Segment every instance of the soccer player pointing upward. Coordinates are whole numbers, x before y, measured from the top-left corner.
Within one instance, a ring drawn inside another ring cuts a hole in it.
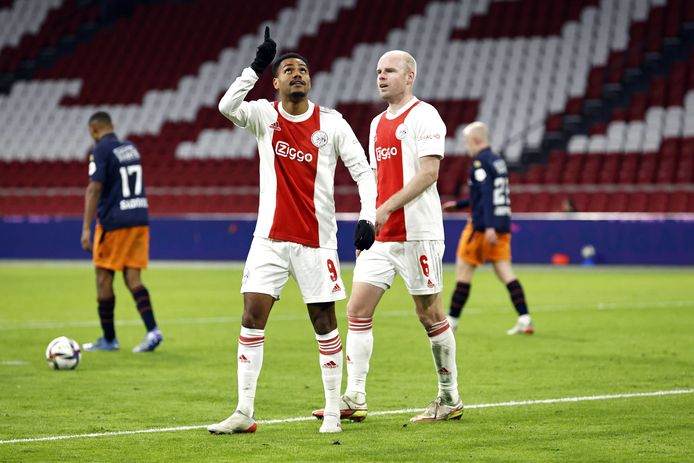
[[[342,348],[334,310],[335,301],[345,298],[344,284],[341,278],[337,249],[334,196],[334,171],[339,156],[358,185],[362,208],[354,239],[357,249],[368,249],[373,242],[376,192],[375,181],[364,151],[350,127],[337,111],[319,106],[308,99],[311,81],[308,61],[296,52],[280,56],[272,67],[274,88],[278,91],[280,101],[271,102],[267,100],[243,101],[275,55],[276,45],[265,28],[265,41],[258,48],[255,60],[232,84],[219,103],[219,110],[234,124],[256,136],[260,160],[260,193],[257,223],[245,266],[241,291],[244,295],[244,308],[238,346],[238,406],[230,417],[207,428],[213,434],[255,432],[254,403],[257,383],[263,360],[264,330],[274,303],[279,297],[290,275],[297,281],[316,334],[325,396],[325,419],[319,432],[340,432],[339,402],[342,373]]]

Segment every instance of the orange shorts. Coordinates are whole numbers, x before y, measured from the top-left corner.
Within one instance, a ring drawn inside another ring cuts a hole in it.
[[[126,267],[140,269],[144,269],[148,266],[149,243],[149,226],[139,226],[120,229],[105,232],[101,226],[97,224],[95,232],[93,250],[93,259],[95,266],[121,272]]]
[[[484,232],[475,231],[471,223],[468,223],[461,234],[457,250],[457,257],[473,266],[481,265],[488,261],[496,261],[511,260],[511,233],[497,233],[497,242],[495,246],[487,242]]]

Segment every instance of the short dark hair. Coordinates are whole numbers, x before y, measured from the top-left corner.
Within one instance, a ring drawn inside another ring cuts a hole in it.
[[[89,119],[88,123],[90,124],[94,122],[98,123],[100,125],[109,126],[113,126],[110,114],[104,111],[100,111],[93,114]]]
[[[289,52],[282,55],[276,59],[272,66],[273,77],[277,77],[279,68],[281,64],[284,60],[292,58],[296,58],[301,60],[305,63],[308,68],[309,66],[308,60],[305,57],[298,53],[294,52]]]

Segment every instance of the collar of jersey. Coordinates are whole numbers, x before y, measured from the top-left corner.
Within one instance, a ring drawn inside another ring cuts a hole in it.
[[[392,113],[388,110],[386,110],[386,119],[391,120],[395,119],[401,115],[411,107],[417,102],[419,101],[418,98],[414,97],[396,112],[397,113]]]
[[[475,157],[479,157],[479,156],[484,154],[491,153],[492,151],[490,146],[479,151]]]
[[[99,139],[99,143],[100,142],[108,140],[117,139],[115,132],[111,132],[109,133],[104,135]]]
[[[312,115],[313,111],[315,107],[315,104],[309,100],[308,103],[308,108],[306,112],[302,114],[298,115],[294,115],[290,114],[283,109],[281,100],[279,101],[278,106],[279,113],[286,119],[292,122],[302,122],[308,120]]]

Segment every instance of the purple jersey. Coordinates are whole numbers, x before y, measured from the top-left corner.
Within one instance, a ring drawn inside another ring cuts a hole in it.
[[[97,216],[100,224],[106,231],[148,224],[148,205],[144,185],[142,167],[140,161],[140,155],[136,147],[131,142],[118,140],[115,134],[111,133],[102,137],[96,145],[89,161],[89,174],[90,180],[102,183],[102,193],[97,206]]]
[[[470,171],[469,185],[470,191],[471,212],[474,229],[478,231],[483,231],[487,228],[494,228],[497,233],[510,233],[511,210],[506,162],[488,148],[478,153],[473,159],[472,167]]]

